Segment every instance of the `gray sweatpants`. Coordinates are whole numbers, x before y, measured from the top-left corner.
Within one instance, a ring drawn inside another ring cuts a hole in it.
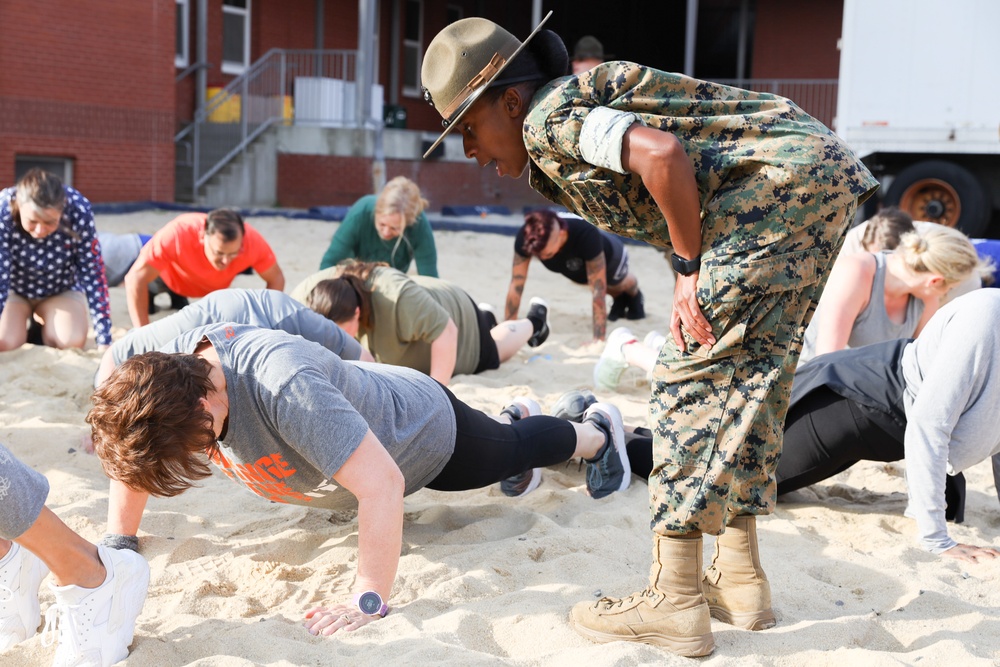
[[[0,444],[0,537],[11,540],[20,536],[34,524],[44,506],[49,489],[49,484],[46,478],[17,459],[4,445]]]

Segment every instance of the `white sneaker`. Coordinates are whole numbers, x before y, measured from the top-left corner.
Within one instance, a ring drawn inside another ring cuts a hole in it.
[[[658,351],[662,348],[666,341],[666,337],[658,331],[654,330],[648,333],[643,340],[644,345],[654,350]]]
[[[11,549],[4,558],[4,562],[0,570],[0,653],[34,635],[40,623],[40,611],[38,593],[40,582],[48,572],[47,566],[34,554],[16,543],[12,543]]]
[[[597,388],[606,391],[613,391],[617,389],[622,373],[628,368],[623,349],[626,344],[637,342],[636,338],[628,328],[620,327],[612,331],[607,338],[605,347],[594,369],[594,383]]]
[[[106,581],[96,589],[87,589],[72,585],[61,587],[49,584],[57,600],[46,612],[44,645],[51,645],[52,639],[49,632],[58,629],[58,645],[53,667],[108,667],[126,658],[129,654],[128,647],[132,642],[136,618],[141,611],[147,593],[149,578],[149,567],[144,558],[133,551],[112,549],[98,545],[99,556],[108,572]]]

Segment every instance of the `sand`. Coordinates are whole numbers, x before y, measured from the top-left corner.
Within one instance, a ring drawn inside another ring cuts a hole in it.
[[[129,665],[568,665],[684,664],[688,661],[651,646],[623,643],[595,645],[577,635],[568,624],[568,610],[577,601],[630,593],[645,586],[651,547],[645,480],[634,479],[629,490],[595,502],[585,494],[583,471],[574,464],[546,470],[542,487],[523,499],[507,499],[496,487],[461,493],[419,492],[406,499],[402,555],[388,617],[354,633],[314,638],[300,626],[305,609],[347,596],[356,565],[357,527],[353,516],[268,503],[217,474],[178,498],[150,500],[140,532],[141,550],[153,569],[149,596],[138,622]],[[987,665],[1000,663],[1000,562],[972,565],[927,554],[914,543],[915,523],[903,517],[905,490],[901,464],[861,464],[827,483],[800,492],[759,523],[762,557],[772,585],[778,627],[753,634],[714,621],[716,649],[705,665]],[[84,537],[96,541],[104,533],[108,486],[96,457],[81,452],[92,378],[99,359],[92,336],[86,351],[60,351],[31,345],[0,355],[0,440],[52,482],[48,505]],[[454,378],[451,389],[472,406],[496,412],[517,395],[531,395],[547,409],[566,389],[588,387],[601,346],[590,343],[589,293],[534,263],[525,296],[544,295],[551,305],[552,336],[541,348],[526,349],[496,372]],[[469,232],[437,232],[441,277],[461,283],[475,298],[502,306],[510,273],[512,237]],[[336,226],[327,222],[256,217],[250,220],[274,245],[290,289],[315,268]],[[1000,515],[988,463],[967,471],[969,488],[966,524],[949,528],[958,541],[999,546]],[[649,317],[632,327],[638,335],[667,328],[672,280],[663,256],[648,247],[630,247],[633,268],[645,293]],[[619,405],[628,423],[645,424],[648,384],[642,374],[629,372],[619,393],[598,395]],[[174,215],[156,211],[97,217],[100,230],[152,233]],[[48,665],[54,652],[35,636],[0,658],[3,665]],[[122,336],[129,322],[121,287],[112,289],[114,333]],[[259,278],[240,276],[236,286],[262,287]],[[42,610],[54,600],[43,585]]]

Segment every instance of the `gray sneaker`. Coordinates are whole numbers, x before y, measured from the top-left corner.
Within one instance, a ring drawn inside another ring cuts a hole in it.
[[[507,497],[518,497],[528,494],[539,486],[542,480],[542,472],[540,468],[533,468],[500,481],[501,490]],[[512,422],[531,416],[536,416],[542,414],[539,404],[532,399],[521,397],[513,400],[500,414],[508,416]]]
[[[592,498],[599,499],[618,491],[622,491],[628,488],[631,478],[631,469],[627,454],[621,414],[615,406],[607,403],[595,403],[586,410],[582,423],[591,423],[606,434],[606,443],[595,458],[587,461],[587,487]]]
[[[598,402],[593,393],[588,390],[570,390],[558,398],[552,409],[552,415],[558,418],[580,423],[584,414],[589,407]]]

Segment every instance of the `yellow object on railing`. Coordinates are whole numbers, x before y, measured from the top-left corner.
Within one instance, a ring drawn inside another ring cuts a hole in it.
[[[214,106],[207,120],[212,123],[239,123],[241,119],[242,101],[240,95],[228,95],[228,98],[221,101]],[[282,98],[282,116],[284,125],[291,125],[294,117],[293,102],[291,96],[285,94]],[[206,104],[210,106],[213,99],[224,90],[220,87],[209,87],[206,91]],[[262,99],[251,96],[251,100]],[[251,104],[251,110],[255,106]]]
[[[208,87],[206,90],[206,105],[214,107],[208,118],[208,122],[217,123],[235,123],[240,121],[241,109],[241,99],[239,95],[229,95],[228,98],[215,106],[211,104],[213,99],[223,91],[222,87]]]

